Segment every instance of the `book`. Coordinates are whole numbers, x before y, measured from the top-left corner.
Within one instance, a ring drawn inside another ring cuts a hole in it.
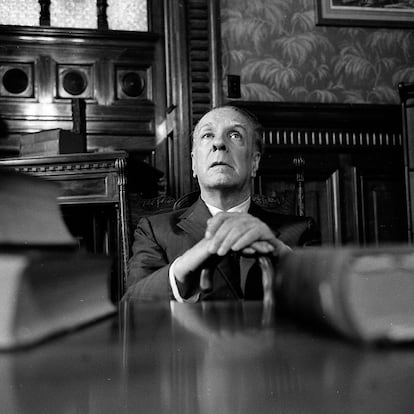
[[[59,186],[52,181],[0,168],[0,350],[10,350],[36,344],[50,337],[72,330],[110,315],[117,311],[110,297],[111,259],[104,255],[98,255],[81,251],[76,240],[69,232],[62,217],[58,203]]]
[[[109,294],[110,274],[110,261],[109,257],[85,253],[61,252],[49,252],[38,249],[29,251],[0,252],[0,350],[11,350],[33,345],[60,334],[73,330],[116,313],[116,306],[111,302]]]
[[[30,247],[39,246],[63,246],[77,248],[77,242],[68,230],[62,216],[57,200],[60,193],[60,188],[58,184],[50,180],[43,179],[7,169],[1,167],[0,172],[0,246],[25,246]]]
[[[41,155],[54,155],[74,153],[82,153],[86,152],[86,139],[84,134],[76,133],[71,131],[59,129],[51,129],[23,135],[20,138],[20,156]]]
[[[280,261],[277,274],[277,303],[281,310],[291,317],[303,322],[326,327],[354,341],[369,343],[393,343],[410,342],[414,340],[414,249],[406,244],[373,248],[341,247],[315,247],[294,250]]]

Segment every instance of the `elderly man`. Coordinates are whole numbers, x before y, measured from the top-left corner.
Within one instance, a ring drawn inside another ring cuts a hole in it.
[[[293,247],[315,240],[318,236],[313,220],[267,212],[251,201],[251,180],[257,173],[261,156],[261,127],[253,115],[237,107],[224,106],[213,109],[203,116],[196,126],[193,133],[192,163],[193,175],[197,178],[200,189],[200,198],[188,208],[141,219],[134,234],[133,253],[129,263],[129,275],[126,296],[146,300],[174,299],[181,302],[196,302],[201,300],[246,299],[260,299],[260,272],[255,265],[246,270],[246,264],[234,259],[235,253],[243,255],[265,254],[273,257],[276,265],[277,258],[286,253]],[[215,268],[212,278],[212,289],[206,292],[200,288],[200,274],[202,268],[213,263]]]

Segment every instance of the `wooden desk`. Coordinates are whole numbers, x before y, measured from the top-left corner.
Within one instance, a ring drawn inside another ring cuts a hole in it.
[[[207,303],[194,305],[178,304],[139,304],[131,301],[120,310],[119,318],[107,320],[25,351],[0,355],[0,389],[3,413],[142,413],[153,414],[238,413],[328,414],[343,413],[361,414],[376,413],[411,414],[414,409],[414,347],[391,349],[363,349],[336,338],[308,333],[280,320],[263,323],[262,303]]]
[[[59,183],[61,187],[61,194],[58,200],[69,228],[73,234],[81,240],[91,238],[85,242],[87,250],[111,255],[115,262],[115,280],[113,288],[113,294],[115,301],[122,296],[124,290],[129,252],[127,215],[126,210],[126,173],[125,175],[127,153],[122,151],[111,152],[72,154],[53,156],[43,156],[12,158],[0,160],[0,166],[10,167],[17,171],[53,180]],[[110,208],[100,213],[100,222],[96,214],[97,210],[106,206]],[[85,233],[87,226],[91,228],[87,237]],[[85,223],[84,218],[88,217],[89,223]]]

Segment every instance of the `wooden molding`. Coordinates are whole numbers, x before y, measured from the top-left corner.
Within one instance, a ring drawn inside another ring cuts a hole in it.
[[[312,146],[344,146],[348,147],[371,146],[402,146],[402,131],[401,110],[399,105],[338,104],[334,105],[330,104],[280,103],[233,101],[230,104],[249,110],[255,114],[264,127],[263,137],[265,145]]]

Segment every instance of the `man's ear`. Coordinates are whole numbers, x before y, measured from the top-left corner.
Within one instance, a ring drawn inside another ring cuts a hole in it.
[[[253,155],[252,160],[252,167],[251,176],[252,178],[256,177],[257,172],[259,168],[260,158],[261,160],[261,155],[260,153],[256,151]]]
[[[191,150],[191,156],[192,166],[193,178],[196,178],[197,176],[195,169],[195,161],[193,152]]]

